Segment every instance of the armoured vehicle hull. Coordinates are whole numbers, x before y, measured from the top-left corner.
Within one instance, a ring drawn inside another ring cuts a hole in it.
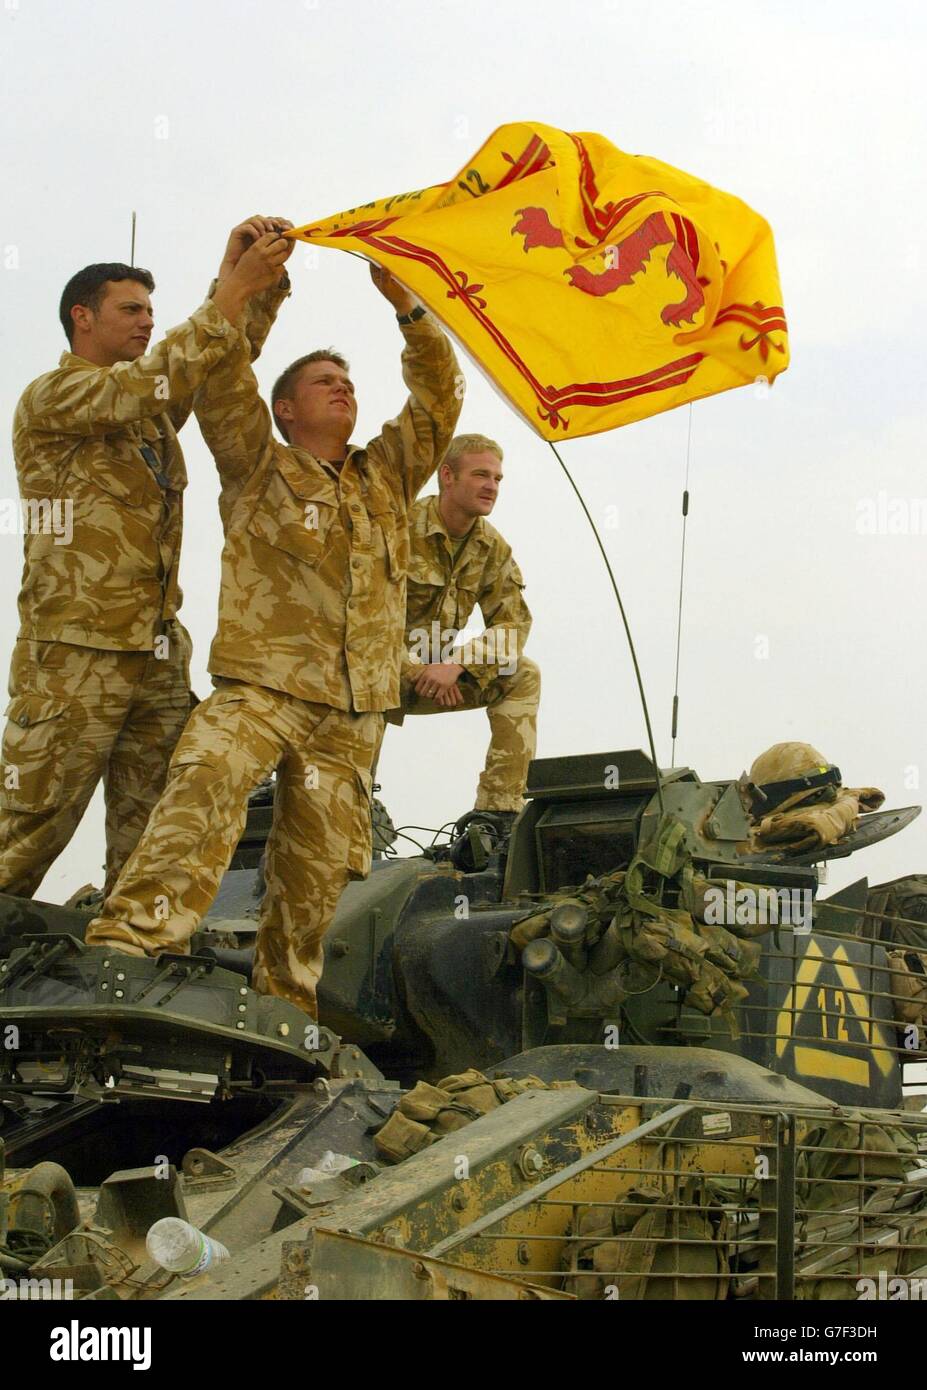
[[[890,1245],[892,1278],[927,1277],[927,1122],[916,1069],[927,1070],[905,1033],[884,926],[866,914],[866,882],[818,904],[816,870],[806,857],[755,854],[738,788],[677,770],[660,788],[641,753],[533,763],[528,804],[509,837],[473,826],[450,850],[377,862],[369,878],[346,889],[327,940],[318,1026],[293,1007],[250,989],[250,951],[259,900],[263,809],[258,806],[190,956],[138,960],[82,946],[87,911],[0,899],[0,1275],[72,1280],[75,1297],[124,1299],[333,1298],[676,1298],[745,1299],[855,1297]],[[230,1250],[213,1272],[184,1280],[151,1263],[144,1243],[153,1221],[178,1214]],[[718,935],[704,920],[706,900],[735,886],[774,890],[776,903],[811,902],[811,913]],[[860,846],[902,827],[918,809],[866,816],[854,840]]]

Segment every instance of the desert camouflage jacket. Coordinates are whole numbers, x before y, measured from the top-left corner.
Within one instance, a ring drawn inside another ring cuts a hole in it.
[[[225,534],[217,631],[208,666],[213,675],[268,686],[302,699],[360,712],[384,710],[398,705],[409,551],[409,510],[417,492],[436,468],[451,438],[461,407],[458,364],[448,339],[428,316],[401,328],[406,342],[402,357],[403,378],[411,394],[403,408],[365,448],[350,447],[340,467],[274,439],[271,412],[259,396],[257,381],[248,363],[228,364],[207,378],[195,401],[197,420],[218,465],[222,488],[220,507]]]
[[[411,515],[411,543],[406,620],[406,651],[411,660],[456,661],[483,687],[500,674],[512,674],[530,631],[532,617],[523,597],[524,581],[507,542],[484,518],[478,517],[455,555],[454,544],[439,513],[437,496],[429,496],[416,501]],[[484,632],[459,646],[458,638],[478,604],[486,626]],[[434,639],[440,632],[443,654],[437,655]],[[428,635],[427,653],[422,648],[422,637]]]
[[[138,360],[101,368],[70,352],[63,353],[57,368],[32,382],[19,401],[14,418],[13,441],[23,520],[25,560],[19,600],[20,638],[55,640],[108,650],[151,650],[167,619],[175,617],[182,600],[177,577],[182,528],[182,494],[188,480],[177,434],[191,410],[193,393],[213,366],[231,351],[247,357],[248,340],[209,300]],[[245,326],[255,356],[271,323],[277,302],[289,292],[286,280],[249,308]]]

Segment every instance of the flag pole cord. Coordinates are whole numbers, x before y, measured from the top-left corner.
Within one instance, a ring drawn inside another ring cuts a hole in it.
[[[689,483],[692,429],[692,403],[689,401],[684,491],[682,501],[682,529],[675,665],[675,674],[672,710],[671,739],[671,768],[675,768],[675,752],[678,723],[680,662],[684,591],[685,563],[687,526],[689,506]]]
[[[599,533],[582,495],[559,452],[552,441],[546,441],[557,459],[579,502],[588,521],[605,564],[619,610],[627,639],[641,700],[661,815],[665,812],[663,785],[656,753],[650,717],[641,674],[628,620],[613,571]]]

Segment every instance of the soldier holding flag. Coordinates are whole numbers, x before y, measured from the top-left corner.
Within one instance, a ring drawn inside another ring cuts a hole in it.
[[[287,291],[277,284],[290,244],[267,234],[241,254],[241,229],[234,230],[227,246],[219,291],[151,350],[153,278],[148,270],[119,263],[91,264],[71,278],[62,295],[59,315],[70,346],[57,367],[30,384],[19,401],[14,420],[14,452],[20,491],[25,502],[62,498],[70,519],[68,538],[37,528],[25,536],[25,562],[19,600],[20,628],[12,658],[0,788],[0,890],[29,897],[72,836],[101,778],[106,802],[106,886],[108,890],[139,837],[164,783],[170,756],[190,712],[189,636],[177,617],[181,602],[178,575],[185,469],[177,433],[191,411],[194,393],[215,366],[236,353],[248,356],[250,342],[240,326],[253,299],[266,290],[268,300],[245,321],[255,355],[269,323],[267,308]]]
[[[136,954],[183,950],[212,901],[244,826],[249,792],[273,770],[277,773],[274,821],[266,852],[266,883],[255,955],[253,984],[316,1015],[316,985],[322,969],[322,940],[346,881],[366,875],[371,865],[370,770],[382,732],[382,712],[398,704],[412,502],[448,447],[460,409],[462,380],[448,339],[397,280],[374,267],[373,282],[395,311],[405,340],[402,371],[411,395],[400,412],[363,448],[349,443],[358,410],[346,360],[330,349],[311,352],[289,366],[273,390],[273,414],[261,399],[249,362],[238,360],[208,378],[196,402],[197,418],[219,468],[224,542],[218,628],[208,663],[217,689],[193,714],[174,756],[165,791],[138,846],[87,934],[87,941]],[[273,439],[274,418],[287,443]]]

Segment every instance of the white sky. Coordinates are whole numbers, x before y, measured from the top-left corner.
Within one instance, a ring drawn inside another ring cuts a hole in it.
[[[678,760],[708,778],[735,776],[772,742],[807,739],[843,769],[846,783],[880,785],[891,807],[919,801],[926,781],[924,594],[927,519],[914,504],[927,496],[924,460],[925,180],[925,10],[913,0],[631,4],[608,0],[572,5],[485,0],[136,0],[0,0],[0,59],[5,167],[0,235],[0,417],[9,422],[19,393],[64,350],[56,306],[66,278],[89,261],[128,259],[130,210],[138,210],[137,261],[156,274],[155,314],[163,331],[200,303],[233,223],[258,210],[305,222],[370,199],[449,179],[497,125],[522,118],[605,135],[623,150],[653,155],[741,196],[772,223],[791,334],[792,366],[765,400],[746,388],[694,406]],[[535,621],[528,652],[543,669],[539,756],[644,746],[644,727],[612,593],[586,524],[549,450],[471,368],[461,428],[494,435],[506,450],[504,493],[492,517],[520,560]],[[668,765],[687,408],[564,447],[566,459],[601,526],[617,512],[619,525],[603,532],[635,633],[661,760]],[[323,248],[313,270],[301,245],[289,263],[295,287],[258,367],[265,388],[295,355],[331,343],[349,355],[361,405],[356,439],[364,441],[401,406],[400,335],[359,261]],[[383,796],[397,824],[438,825],[470,808],[489,730],[484,713],[417,719],[388,731],[380,768]],[[192,420],[181,435],[188,469],[182,615],[195,640],[194,685],[208,694],[205,662],[215,622],[221,542],[213,464]],[[829,889],[867,872],[873,881],[927,868],[927,817],[898,837],[831,868]],[[102,803],[99,793],[71,845],[47,876],[39,896],[58,900],[87,880],[102,881]],[[22,539],[0,535],[0,663],[7,661],[16,634]],[[859,534],[860,508],[880,493],[911,521],[908,534]],[[0,496],[17,496],[9,441],[0,460]]]

